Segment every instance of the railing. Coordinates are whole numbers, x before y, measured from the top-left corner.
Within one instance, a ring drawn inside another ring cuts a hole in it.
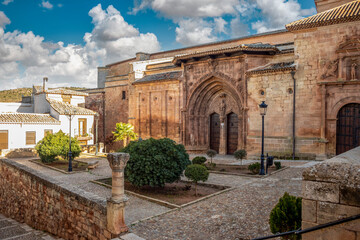
[[[310,232],[325,228],[340,224],[351,221],[355,220],[360,219],[360,214],[358,215],[357,215],[349,217],[331,222],[324,224],[319,225],[309,228],[301,230],[300,229],[287,232],[280,233],[263,237],[254,238],[251,240],[261,240],[274,238],[283,236],[295,234],[295,235],[299,235]]]

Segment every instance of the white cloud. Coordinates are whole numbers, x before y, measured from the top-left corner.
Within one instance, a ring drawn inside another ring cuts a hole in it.
[[[215,32],[220,33],[226,33],[226,27],[227,23],[223,18],[219,17],[220,18],[215,18],[214,20],[215,28]]]
[[[15,0],[5,0],[1,3],[4,5],[7,5]]]
[[[234,7],[238,2],[240,0],[221,0],[223,1],[215,0],[159,0],[143,0],[140,5],[135,7],[133,11],[135,13],[150,6],[153,10],[157,11],[170,18],[196,17],[216,17],[221,16],[225,14],[232,14],[236,11]]]
[[[208,22],[201,19],[184,19],[179,21],[179,27],[176,28],[176,41],[182,44],[187,46],[201,44],[216,41],[217,39],[213,32],[213,26],[209,23]]]
[[[11,23],[11,22],[8,17],[7,17],[3,11],[0,11],[0,28],[4,28],[6,25]]]
[[[49,1],[45,1],[43,0],[41,4],[39,5],[42,7],[48,9],[52,9],[53,7],[53,6]]]
[[[159,51],[160,47],[155,35],[151,33],[140,33],[139,30],[128,24],[117,10],[113,6],[109,6],[106,10],[102,10],[101,5],[99,5],[90,10],[89,14],[93,19],[94,28],[91,33],[84,33],[84,45],[66,44],[62,42],[53,43],[45,41],[44,37],[36,35],[31,31],[24,33],[16,30],[11,32],[4,32],[4,26],[11,22],[4,13],[0,11],[0,89],[5,89],[29,86],[33,84],[41,84],[41,79],[45,76],[49,76],[49,87],[70,86],[96,87],[97,73],[97,67],[112,62],[134,57],[137,51],[150,52]]]
[[[231,35],[233,37],[240,37],[244,36],[249,35],[249,29],[247,24],[242,23],[240,18],[238,17],[235,18],[230,21]]]
[[[302,18],[307,15],[315,14],[316,13],[315,9],[302,9],[299,3],[295,0],[256,0],[257,8],[260,9],[261,13],[264,18],[264,20],[253,23],[252,26],[253,29],[257,30],[258,33],[284,28],[286,24],[291,22]]]

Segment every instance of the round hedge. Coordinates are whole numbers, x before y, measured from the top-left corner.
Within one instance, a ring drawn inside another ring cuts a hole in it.
[[[207,160],[205,157],[201,156],[198,156],[194,158],[193,157],[192,164],[200,164],[200,165],[204,164]]]
[[[120,151],[131,154],[125,169],[125,178],[134,185],[139,187],[148,185],[153,187],[158,186],[163,187],[167,183],[171,183],[180,179],[180,177],[187,165],[191,164],[189,157],[183,145],[179,144],[168,138],[156,139],[151,138],[146,140],[134,141]]]
[[[185,176],[189,179],[196,183],[200,181],[204,181],[203,182],[207,181],[207,180],[209,176],[209,172],[205,166],[197,164],[193,164],[188,166],[187,166],[185,170]]]

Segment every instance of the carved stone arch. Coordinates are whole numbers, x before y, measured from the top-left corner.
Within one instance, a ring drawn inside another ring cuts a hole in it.
[[[340,100],[332,107],[330,112],[328,116],[328,118],[332,119],[336,119],[337,117],[337,115],[340,109],[344,106],[351,103],[359,103],[360,105],[360,96],[350,96],[352,97],[347,97]]]

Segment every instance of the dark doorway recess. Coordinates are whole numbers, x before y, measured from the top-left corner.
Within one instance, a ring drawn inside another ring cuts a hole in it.
[[[238,142],[238,118],[237,114],[233,113],[229,113],[227,117],[227,154],[232,154],[237,150]]]
[[[218,152],[219,152],[220,140],[220,118],[219,114],[215,113],[214,112],[211,116],[210,114],[210,148]]]
[[[344,106],[340,109],[337,116],[336,149],[336,153],[337,155],[359,146],[360,126],[360,104],[352,103]]]

